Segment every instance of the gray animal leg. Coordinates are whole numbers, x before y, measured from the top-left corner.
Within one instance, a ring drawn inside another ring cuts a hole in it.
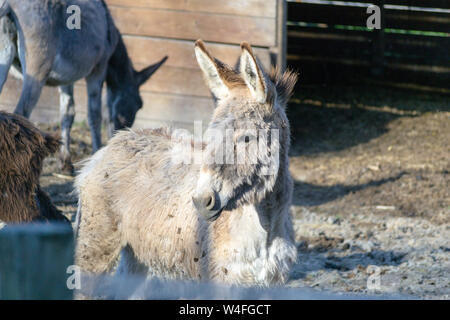
[[[70,134],[72,126],[75,116],[75,110],[73,92],[73,85],[69,85],[65,86],[59,86],[60,102],[60,113],[61,125],[62,145],[60,151],[60,157],[62,164],[62,171],[67,173],[72,174],[74,169],[71,161],[70,150],[70,143],[71,141]]]
[[[18,103],[14,112],[15,113],[23,116],[29,119],[31,113],[38,101],[45,81],[39,81],[29,75],[24,75],[23,86],[21,95]]]
[[[7,79],[9,70],[15,57],[17,53],[17,49],[15,44],[12,38],[12,34],[8,31],[10,21],[6,18],[2,18],[0,24],[0,85],[0,94],[2,91],[2,89]]]
[[[104,80],[104,72],[102,72],[101,76],[91,76],[87,78],[88,104],[88,122],[90,127],[92,140],[92,152],[94,153],[101,148],[101,122],[102,124],[101,96],[102,88]]]

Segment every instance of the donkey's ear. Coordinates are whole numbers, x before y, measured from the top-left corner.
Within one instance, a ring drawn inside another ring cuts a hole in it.
[[[241,75],[250,91],[252,95],[257,101],[261,102],[265,102],[267,98],[267,88],[263,74],[253,54],[252,50],[250,46],[247,42],[242,42],[241,47],[242,51],[239,63],[239,68]]]
[[[221,70],[222,66],[218,65],[217,61],[213,58],[207,50],[202,40],[197,40],[195,43],[195,52],[198,64],[203,72],[205,80],[209,88],[215,97],[215,98],[220,99],[225,98],[229,93],[229,89],[222,78],[220,70]]]
[[[136,80],[139,86],[143,85],[165,62],[168,58],[168,56],[165,56],[162,60],[138,72],[135,72]]]

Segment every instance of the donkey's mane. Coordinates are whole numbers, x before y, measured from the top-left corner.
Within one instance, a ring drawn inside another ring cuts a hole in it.
[[[279,67],[274,67],[269,74],[269,78],[275,86],[279,99],[281,104],[286,104],[292,95],[296,82],[297,82],[298,74],[292,70],[288,69],[284,72],[280,71]]]

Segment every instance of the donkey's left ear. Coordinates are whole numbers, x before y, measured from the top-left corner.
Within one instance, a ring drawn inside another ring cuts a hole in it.
[[[139,86],[143,85],[165,62],[168,58],[168,56],[165,56],[162,60],[138,72],[135,72],[136,80]]]
[[[242,42],[241,47],[242,51],[239,63],[240,73],[250,91],[252,95],[257,101],[261,102],[265,102],[267,98],[267,88],[263,74],[258,64],[250,46],[247,42]]]

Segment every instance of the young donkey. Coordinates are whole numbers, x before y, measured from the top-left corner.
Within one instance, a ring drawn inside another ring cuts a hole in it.
[[[71,171],[72,167],[70,159],[70,132],[74,119],[75,113],[73,93],[73,83],[83,78],[86,79],[88,98],[88,121],[91,129],[93,152],[101,148],[101,92],[105,79],[107,86],[107,102],[110,118],[110,131],[124,128],[132,125],[137,111],[143,106],[139,93],[139,87],[163,64],[167,57],[139,72],[135,71],[122,39],[103,0],[0,0],[0,93],[7,78],[8,72],[12,64],[23,76],[23,89],[14,113],[29,117],[39,98],[44,85],[59,86],[62,137],[61,158],[63,162],[63,169]],[[71,5],[78,5],[81,24],[79,29],[70,29],[67,24]]]
[[[122,253],[118,272],[141,272],[162,277],[213,280],[228,283],[269,285],[286,281],[291,266],[296,259],[296,249],[290,211],[293,183],[288,169],[289,125],[284,110],[296,80],[296,75],[290,72],[265,74],[258,64],[249,45],[243,42],[239,71],[233,70],[210,55],[200,40],[195,45],[196,56],[207,83],[216,100],[216,108],[208,128],[216,134],[205,143],[189,140],[185,146],[200,146],[193,153],[202,152],[202,163],[181,164],[175,160],[184,149],[180,147],[180,140],[171,139],[173,131],[166,128],[136,132],[123,130],[110,140],[109,144],[87,161],[76,180],[76,185],[80,196],[78,218],[78,239],[76,251],[76,262],[84,271],[102,273],[111,269],[117,256]],[[234,149],[248,152],[261,138],[267,147],[240,161],[212,161],[231,139]],[[278,132],[279,144],[268,144],[268,140],[275,140]],[[256,135],[254,129],[268,134]],[[228,141],[216,137],[229,137]]]

